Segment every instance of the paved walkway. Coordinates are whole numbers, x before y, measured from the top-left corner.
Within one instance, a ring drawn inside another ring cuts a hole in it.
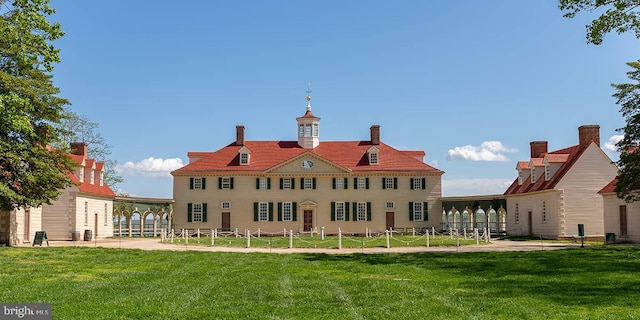
[[[434,247],[417,247],[367,248],[320,249],[308,248],[250,248],[192,245],[184,245],[161,243],[158,238],[122,238],[120,239],[105,239],[94,241],[49,241],[50,247],[79,246],[113,248],[152,250],[191,251],[222,252],[247,252],[278,253],[282,254],[291,253],[314,253],[337,254],[364,253],[406,253],[429,252],[479,252],[502,251],[529,251],[552,250],[581,247],[579,243],[542,242],[538,241],[514,241],[493,239],[490,243],[486,244],[451,247],[438,246]]]

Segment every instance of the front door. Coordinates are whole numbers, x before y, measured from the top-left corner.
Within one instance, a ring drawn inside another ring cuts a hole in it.
[[[230,231],[230,212],[222,212],[222,231]]]
[[[313,224],[313,211],[311,210],[304,210],[303,221],[303,231],[307,232],[312,230]]]
[[[619,206],[620,224],[620,235],[622,236],[626,236],[627,234],[627,206],[625,205],[621,205]]]
[[[529,235],[533,235],[532,218],[532,213],[530,210],[528,213],[528,223]]]
[[[394,227],[394,212],[386,212],[386,230],[392,230]]]

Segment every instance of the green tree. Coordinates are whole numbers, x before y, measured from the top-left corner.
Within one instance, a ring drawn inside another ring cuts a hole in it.
[[[111,153],[111,146],[107,143],[105,138],[98,132],[99,123],[90,121],[85,115],[80,115],[67,108],[60,122],[56,124],[56,128],[61,132],[58,138],[52,145],[55,149],[68,150],[71,142],[84,142],[88,144],[88,156],[97,160],[105,162],[105,171],[104,180],[113,190],[117,184],[124,181],[122,177],[115,171],[118,161],[108,158]]]
[[[627,73],[632,83],[612,84],[616,91],[613,95],[617,100],[617,104],[621,106],[620,111],[626,122],[626,126],[617,130],[625,134],[623,139],[617,143],[617,147],[621,154],[620,159],[616,162],[620,170],[617,177],[618,181],[615,188],[617,196],[629,202],[640,200],[640,153],[638,149],[640,142],[640,60],[633,62],[626,63],[633,69]],[[586,42],[597,45],[601,44],[605,35],[610,32],[614,31],[618,33],[632,32],[636,38],[640,38],[640,0],[560,0],[559,9],[565,12],[564,17],[572,18],[581,12],[593,12],[605,10],[587,26]]]
[[[60,121],[63,106],[68,103],[65,99],[58,97],[59,89],[53,85],[52,78],[53,64],[59,62],[59,50],[50,43],[64,35],[59,23],[49,23],[45,17],[56,12],[49,5],[48,0],[16,0],[10,4],[3,0],[0,1],[0,209],[8,210],[20,206],[38,206],[56,198],[66,186],[73,185],[65,173],[74,169],[75,165],[65,153],[49,150],[48,145],[57,138],[58,133],[53,125]]]

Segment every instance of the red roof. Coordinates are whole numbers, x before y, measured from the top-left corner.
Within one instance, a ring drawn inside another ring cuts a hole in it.
[[[610,193],[614,193],[615,191],[615,187],[618,181],[619,180],[615,179],[613,180],[598,192],[599,194]]]
[[[424,163],[414,157],[415,152],[406,153],[382,143],[375,145],[379,150],[378,165],[369,165],[367,151],[372,145],[370,141],[351,141],[321,142],[315,149],[305,149],[299,146],[297,141],[246,141],[244,146],[251,151],[249,165],[240,165],[238,152],[243,146],[237,146],[233,143],[214,152],[188,152],[189,157],[199,155],[200,159],[172,172],[172,175],[191,174],[195,172],[226,172],[230,171],[261,172],[277,166],[307,152],[354,172],[379,171],[403,171],[414,172],[419,171],[443,174],[444,172]]]
[[[100,184],[100,176],[95,177],[94,184],[90,184],[90,177],[85,175],[84,182],[80,182],[78,178],[74,173],[68,172],[67,174],[79,190],[81,193],[96,195],[106,197],[115,197],[115,194],[105,182],[101,187]],[[95,172],[100,172],[104,167],[104,162],[97,162],[93,159],[85,158],[81,155],[69,154],[69,155],[77,164],[82,164],[83,159],[87,167],[91,167],[95,161],[96,168]]]
[[[549,163],[559,163],[566,162],[569,158],[569,154],[546,154],[546,158]]]
[[[518,179],[516,178],[509,188],[505,191],[504,195],[511,195],[537,191],[554,189],[557,184],[570,169],[584,151],[587,148],[582,148],[578,145],[573,146],[548,153],[547,156],[552,155],[568,154],[567,161],[563,163],[558,170],[550,180],[545,180],[544,177],[540,177],[535,183],[531,183],[531,176],[523,181],[522,185],[518,185]]]

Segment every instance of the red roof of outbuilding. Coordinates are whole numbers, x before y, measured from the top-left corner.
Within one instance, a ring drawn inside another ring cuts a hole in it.
[[[115,197],[115,194],[105,182],[101,187],[100,184],[100,177],[95,177],[94,184],[90,184],[90,177],[85,175],[84,182],[80,182],[78,178],[74,173],[68,172],[67,174],[79,190],[81,193],[96,195],[106,197]],[[69,155],[74,161],[80,165],[84,159],[86,164],[89,168],[95,161],[96,168],[95,172],[100,172],[104,167],[104,162],[97,162],[93,159],[85,158],[81,155],[69,154]]]
[[[618,181],[619,180],[615,179],[613,180],[598,192],[599,194],[610,193],[614,193],[615,191],[615,187]]]
[[[518,179],[516,178],[509,188],[505,191],[504,195],[511,195],[537,191],[554,189],[557,184],[573,165],[584,151],[587,148],[582,148],[578,145],[554,151],[547,154],[548,155],[568,154],[567,161],[563,163],[554,175],[548,181],[541,177],[534,183],[531,182],[531,175],[523,181],[522,185],[518,185]]]
[[[248,148],[251,153],[249,165],[240,165],[238,152],[242,146],[237,146],[232,143],[214,152],[191,152],[187,155],[196,155],[202,158],[172,172],[173,175],[190,174],[194,172],[217,172],[234,171],[261,172],[277,166],[307,152],[354,172],[375,171],[421,171],[442,174],[443,172],[415,158],[413,153],[408,153],[398,150],[383,143],[375,145],[379,150],[378,165],[368,165],[367,150],[373,146],[370,141],[349,141],[321,142],[315,149],[305,149],[299,146],[297,141],[246,141],[244,147]]]

